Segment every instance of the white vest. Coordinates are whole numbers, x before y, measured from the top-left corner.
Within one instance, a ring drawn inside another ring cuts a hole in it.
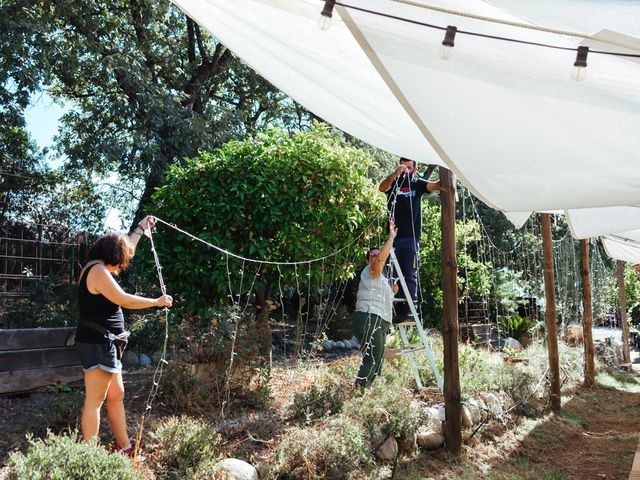
[[[388,281],[382,273],[376,278],[371,278],[371,269],[369,264],[361,273],[355,310],[362,312],[375,314],[391,324],[392,318],[392,304],[393,294]]]

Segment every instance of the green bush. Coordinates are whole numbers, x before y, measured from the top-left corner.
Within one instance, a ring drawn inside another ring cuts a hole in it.
[[[348,418],[341,416],[325,423],[306,428],[292,428],[286,431],[277,449],[277,461],[272,473],[279,478],[288,479],[314,480],[320,478],[340,479],[357,470],[373,466],[374,464],[371,454],[372,446],[368,440],[368,434],[362,426]]]
[[[338,376],[327,374],[318,382],[303,392],[296,393],[292,403],[289,408],[289,413],[291,417],[297,420],[303,420],[307,423],[314,420],[324,418],[339,413],[345,400],[351,396],[355,390],[355,387],[352,379],[347,380]]]
[[[529,334],[529,331],[533,324],[528,318],[515,315],[517,316],[505,317],[499,318],[499,327],[502,333],[507,335],[517,340],[521,339],[525,336]]]
[[[28,438],[29,446],[25,453],[18,452],[10,454],[9,465],[11,471],[10,478],[17,480],[27,479],[32,480],[110,480],[115,479],[124,480],[145,478],[142,474],[134,469],[129,457],[118,454],[111,454],[104,448],[93,443],[81,443],[77,441],[76,434],[59,436],[49,433],[45,439],[38,439]]]
[[[343,415],[351,422],[361,424],[368,434],[374,447],[384,440],[385,436],[392,435],[397,439],[400,445],[406,444],[408,440],[413,438],[420,424],[423,413],[413,402],[402,386],[398,384],[389,384],[383,381],[376,381],[370,387],[366,389],[361,397],[354,397],[343,404]]]
[[[213,427],[204,421],[183,416],[179,417],[172,416],[164,419],[154,426],[152,433],[155,442],[153,446],[155,461],[159,470],[164,472],[171,478],[193,478],[195,473],[202,462],[218,458],[218,446],[220,442],[220,437]]]

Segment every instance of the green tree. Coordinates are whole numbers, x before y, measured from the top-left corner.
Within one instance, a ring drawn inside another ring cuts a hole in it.
[[[208,35],[171,3],[146,0],[119,1],[93,0],[80,3],[48,0],[0,0],[0,98],[3,102],[0,114],[18,128],[24,123],[23,112],[31,95],[45,86],[53,98],[65,101],[71,110],[62,117],[62,129],[58,137],[58,150],[66,157],[67,176],[90,178],[118,173],[121,186],[141,188],[135,221],[141,216],[155,188],[161,185],[168,167],[203,150],[213,150],[231,139],[236,139],[269,125],[303,128],[308,122],[308,114],[285,95],[263,79],[232,55],[221,43]]]
[[[290,134],[272,129],[243,141],[232,141],[212,153],[203,153],[187,162],[185,167],[172,166],[165,185],[154,194],[157,216],[171,221],[209,242],[245,257],[283,261],[300,261],[324,256],[352,242],[384,209],[382,197],[366,176],[372,161],[368,155],[344,144],[344,139],[319,123],[311,132]],[[195,312],[203,312],[213,304],[228,301],[228,295],[238,293],[241,275],[238,271],[244,268],[251,277],[257,265],[243,264],[197,244],[185,236],[170,230],[157,247],[162,258],[172,258],[164,267],[164,272],[171,280],[174,292]],[[254,286],[256,313],[256,329],[260,339],[260,352],[265,359],[271,355],[271,336],[268,321],[270,299],[278,286],[300,282],[318,282],[327,271],[323,261],[305,265],[298,271],[260,263]],[[330,263],[336,279],[353,276],[355,266],[349,262],[345,251]]]

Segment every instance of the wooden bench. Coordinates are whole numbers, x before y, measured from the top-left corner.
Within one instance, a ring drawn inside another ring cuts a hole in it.
[[[82,379],[82,367],[73,347],[75,336],[75,327],[59,328],[11,329],[0,330],[0,393],[7,393],[27,391],[43,386],[77,381]]]

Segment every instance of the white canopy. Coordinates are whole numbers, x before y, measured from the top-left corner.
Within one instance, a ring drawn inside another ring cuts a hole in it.
[[[603,245],[608,255],[612,258],[635,264],[640,264],[640,241],[635,241],[631,239],[627,239],[617,236],[604,236],[602,240]],[[636,238],[640,239],[640,231],[636,231],[634,235]]]
[[[464,16],[424,8],[409,0],[349,0],[349,6],[336,5],[331,29],[322,32],[316,25],[323,2],[310,0],[172,0],[259,73],[317,115],[358,138],[396,154],[425,162],[447,165],[481,199],[521,223],[531,211],[566,210],[575,236],[588,236],[640,228],[636,205],[640,205],[640,67],[637,59],[589,53],[586,79],[578,83],[568,78],[575,59],[576,50],[561,50],[466,35],[464,31],[570,48],[585,44],[600,50],[640,53],[640,3],[633,0],[546,0],[523,2],[516,0],[434,0],[430,3],[472,15]],[[414,22],[439,26],[455,25],[459,31],[455,39],[454,58],[446,62],[437,56],[445,33]],[[587,39],[488,21],[473,16],[491,17],[502,22],[526,22],[582,32],[594,38]]]

